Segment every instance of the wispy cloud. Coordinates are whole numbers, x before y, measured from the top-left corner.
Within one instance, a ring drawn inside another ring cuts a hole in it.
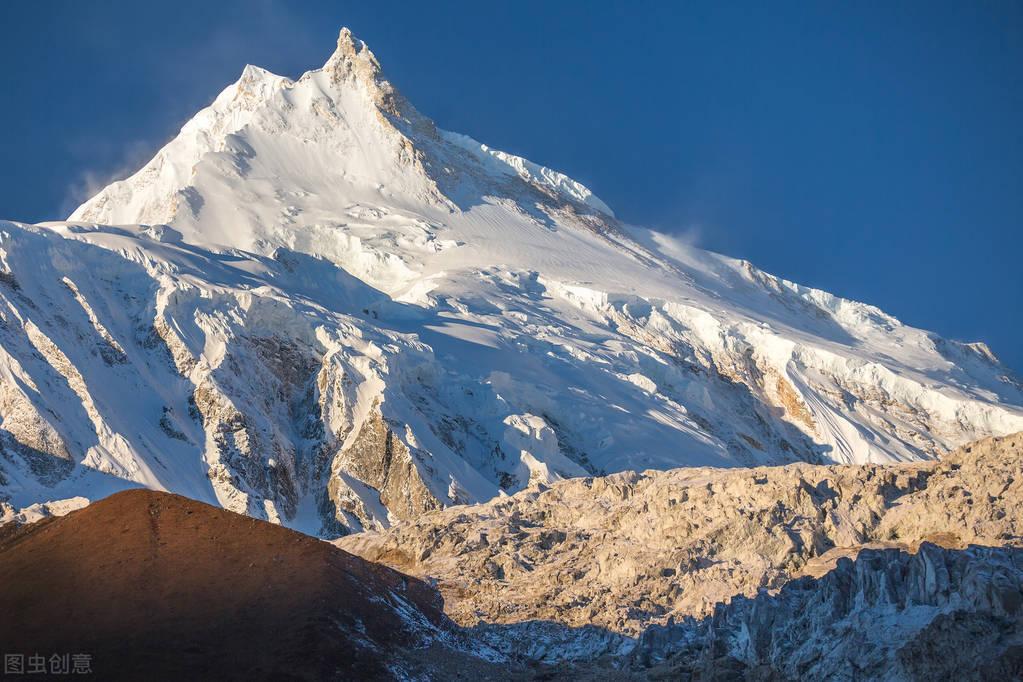
[[[210,100],[223,88],[239,76],[244,65],[248,63],[282,71],[282,75],[296,75],[294,70],[312,68],[309,57],[320,54],[330,46],[318,45],[312,30],[291,8],[272,0],[245,3],[234,22],[217,24],[203,40],[186,46],[170,48],[158,62],[159,77],[169,86],[163,91],[167,106],[176,106],[183,100],[193,101],[197,95]]]
[[[86,167],[72,181],[66,189],[59,210],[62,216],[69,216],[76,208],[113,182],[126,178],[138,170],[150,160],[162,144],[141,140],[130,141],[119,145],[116,151],[112,149],[112,143],[108,140],[93,138],[81,138],[72,143],[76,154],[85,158],[104,159],[116,159],[108,164]]]
[[[164,144],[175,136],[182,125],[239,76],[246,63],[258,64],[290,76],[315,65],[308,60],[314,55],[320,56],[332,46],[323,43],[291,8],[273,0],[260,0],[245,3],[244,12],[239,10],[235,21],[216,24],[202,39],[183,44],[163,43],[158,51],[143,56],[150,76],[160,86],[154,89],[149,112],[139,113],[152,119],[152,137],[124,141],[117,130],[80,137],[71,143],[72,156],[81,160],[82,169],[66,188],[59,210],[64,217],[112,182],[126,178],[143,166]],[[110,37],[102,35],[96,39],[100,42]]]
[[[670,232],[675,239],[690,247],[699,247],[705,234],[705,229],[702,224],[692,223],[674,231]]]

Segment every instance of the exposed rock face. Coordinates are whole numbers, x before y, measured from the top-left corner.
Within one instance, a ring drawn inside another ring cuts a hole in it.
[[[988,439],[956,451],[939,462],[888,466],[790,466],[744,470],[690,469],[568,480],[482,505],[453,508],[421,516],[384,532],[349,536],[338,541],[343,548],[418,576],[438,579],[447,612],[460,623],[548,620],[572,626],[595,625],[632,636],[671,617],[710,615],[717,602],[780,587],[798,574],[822,575],[841,557],[855,556],[866,545],[914,549],[925,540],[949,546],[1023,544],[1023,433],[1001,439]]]
[[[3,427],[0,433],[0,449],[24,461],[28,470],[43,484],[51,485],[66,477],[74,467],[74,461],[63,438],[51,422],[56,420],[42,412],[21,392],[16,390],[13,382],[0,382],[0,421]],[[0,471],[0,486],[7,482]]]
[[[343,449],[334,460],[327,494],[339,510],[357,518],[357,523],[370,527],[374,516],[367,512],[362,501],[365,496],[352,495],[351,486],[363,484],[375,490],[381,504],[387,510],[386,515],[397,520],[410,520],[428,511],[441,508],[442,504],[425,485],[419,471],[422,464],[413,452],[394,432],[398,425],[386,423],[378,409],[363,424],[353,442]]]
[[[763,593],[752,599],[739,597],[717,607],[710,617],[700,622],[689,619],[666,627],[654,626],[644,633],[630,657],[633,669],[655,668],[647,673],[654,679],[848,680],[1009,680],[1023,677],[1023,548],[972,548],[952,551],[924,542],[914,556],[898,550],[863,550],[854,562],[843,557],[834,569],[820,579],[804,578],[789,582],[775,595]]]

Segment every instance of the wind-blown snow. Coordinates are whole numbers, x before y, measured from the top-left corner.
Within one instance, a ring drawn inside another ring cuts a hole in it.
[[[81,496],[92,499],[134,484],[166,489],[315,532],[388,524],[437,505],[478,501],[561,477],[635,469],[806,461],[897,461],[931,457],[971,439],[1023,430],[1023,390],[983,345],[955,343],[907,326],[876,308],[776,278],[744,262],[693,248],[662,234],[623,224],[587,188],[559,173],[438,128],[393,90],[366,46],[344,30],[326,66],[293,81],[250,66],[138,173],[108,187],[77,209],[66,224],[0,223],[0,424],[4,441],[0,481],[11,514],[32,504]]]

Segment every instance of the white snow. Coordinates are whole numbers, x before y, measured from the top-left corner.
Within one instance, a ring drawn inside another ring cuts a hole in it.
[[[433,495],[444,504],[479,501],[557,477],[693,465],[737,466],[804,459],[858,463],[928,458],[974,438],[1023,430],[1023,390],[984,347],[953,342],[904,325],[876,308],[776,278],[743,262],[694,248],[663,234],[620,223],[588,189],[559,173],[437,128],[389,86],[367,48],[344,33],[328,64],[293,81],[250,66],[138,173],[101,191],[60,224],[0,223],[0,424],[6,444],[0,462],[0,491],[13,509],[79,495],[92,499],[136,484],[172,491],[306,529],[315,524],[318,496],[327,484],[316,453],[347,448],[373,409],[379,409],[418,458],[416,468]],[[349,472],[337,481],[375,525],[391,522],[375,491]],[[69,476],[47,484],[38,469],[50,465],[61,443],[76,466]],[[221,427],[205,427],[190,404],[197,392],[215,405]],[[292,481],[299,499],[280,493]]]

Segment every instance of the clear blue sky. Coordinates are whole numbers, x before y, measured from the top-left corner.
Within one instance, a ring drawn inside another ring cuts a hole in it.
[[[746,258],[775,274],[879,306],[910,324],[963,340],[985,340],[1010,367],[1023,367],[1023,3],[978,1],[749,3],[445,2],[38,2],[0,3],[0,165],[0,217],[29,221],[62,218],[92,186],[136,169],[194,113],[237,77],[246,61],[292,77],[323,63],[342,24],[371,45],[392,81],[437,124],[559,169],[589,185],[626,220],[688,235],[700,246]]]

